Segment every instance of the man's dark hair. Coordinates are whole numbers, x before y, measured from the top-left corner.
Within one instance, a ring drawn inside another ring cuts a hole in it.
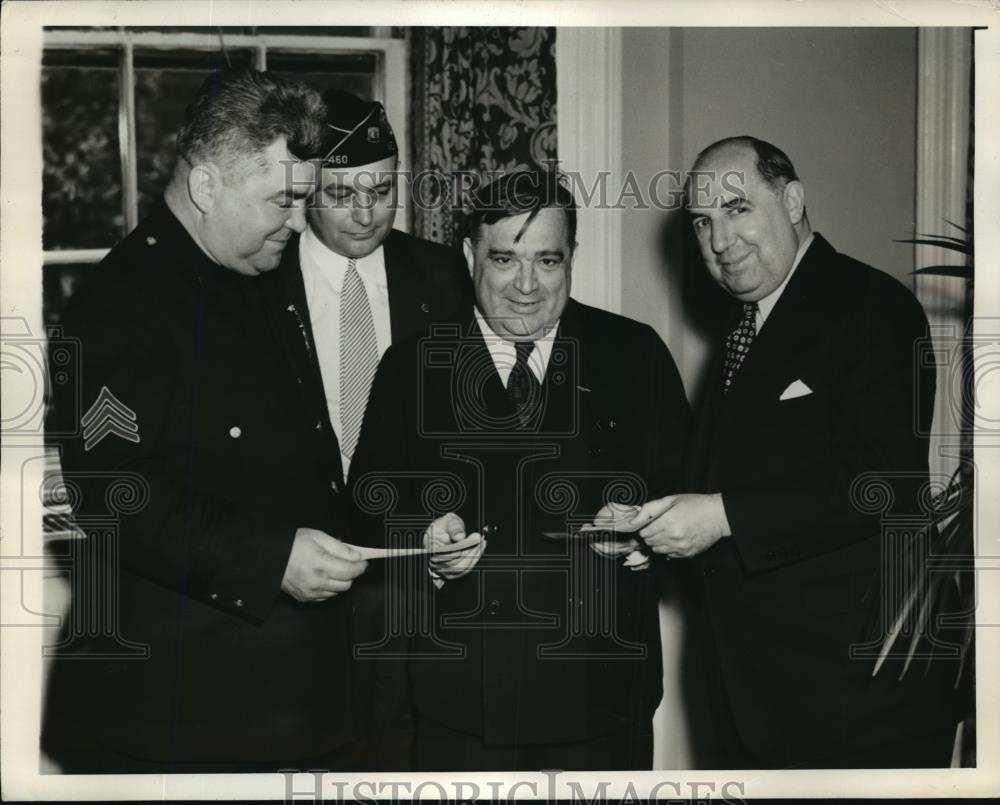
[[[529,213],[528,217],[514,241],[519,240],[542,208],[560,208],[564,212],[570,249],[575,247],[576,224],[576,205],[573,195],[563,182],[563,178],[556,172],[540,170],[521,170],[506,174],[473,193],[467,220],[466,232],[474,243],[480,238],[482,225],[491,225],[503,219]]]
[[[701,151],[697,157],[692,168],[693,173],[717,151],[730,146],[741,146],[749,148],[755,153],[757,170],[762,179],[775,191],[780,191],[790,182],[800,180],[791,161],[781,149],[770,143],[748,135],[743,135],[723,139],[713,143]]]
[[[301,82],[287,81],[266,72],[247,69],[216,71],[204,81],[186,111],[177,139],[177,154],[189,163],[213,162],[229,173],[241,160],[257,157],[280,136],[286,138],[289,152],[299,159],[311,159],[318,155],[322,142],[325,107],[319,94]]]

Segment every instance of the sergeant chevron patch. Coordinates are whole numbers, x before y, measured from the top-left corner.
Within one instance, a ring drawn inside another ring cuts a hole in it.
[[[81,422],[83,428],[84,448],[87,452],[109,435],[114,435],[134,443],[139,443],[140,439],[136,414],[113,395],[106,386],[103,385],[95,402],[82,417]]]

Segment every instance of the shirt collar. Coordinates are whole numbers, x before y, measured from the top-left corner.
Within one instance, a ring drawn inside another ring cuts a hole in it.
[[[330,286],[335,293],[340,293],[349,261],[348,257],[341,255],[327,247],[311,228],[307,227],[300,237],[299,246],[300,264],[309,284],[320,280],[326,285]],[[385,289],[387,285],[383,248],[381,244],[372,253],[356,260],[357,269],[360,276],[380,289]]]
[[[758,301],[757,331],[761,328],[783,292],[805,253],[813,241],[814,233],[810,232],[799,244],[792,266],[782,283],[773,291],[769,295]]]
[[[496,334],[476,306],[474,316],[502,382],[505,387],[516,358],[514,342],[507,340]],[[555,336],[559,326],[558,321],[535,342],[535,348],[528,357],[528,365],[539,382],[543,383],[552,350]]]

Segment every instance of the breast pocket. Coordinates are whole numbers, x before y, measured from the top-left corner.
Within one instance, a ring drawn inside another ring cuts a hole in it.
[[[811,393],[784,400],[779,399],[780,391],[775,393],[771,402],[767,403],[760,423],[749,423],[753,427],[759,426],[771,444],[769,451],[772,455],[781,456],[786,463],[786,469],[792,469],[796,466],[807,466],[829,455],[830,448],[831,420],[828,397],[820,390],[815,390]]]

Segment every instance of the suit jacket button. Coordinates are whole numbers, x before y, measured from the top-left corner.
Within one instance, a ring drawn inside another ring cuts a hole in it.
[[[229,429],[229,434],[231,438],[236,439],[240,438],[242,434],[241,427],[235,426]]]
[[[322,430],[322,422],[321,420],[317,420],[315,424],[314,428],[317,432]]]
[[[430,312],[430,306],[426,303],[422,303],[420,306],[420,310],[424,313],[426,314]]]
[[[211,593],[209,597],[211,599],[210,600],[214,601],[218,600],[219,596],[217,593]]]
[[[336,481],[331,481],[330,483],[330,487],[334,492],[338,491],[338,487]]]
[[[497,599],[492,599],[489,605],[488,612],[492,615],[496,615],[500,610],[501,606],[501,602]]]
[[[237,599],[234,601],[234,605],[238,608],[242,608],[244,604],[244,603],[242,599]]]

